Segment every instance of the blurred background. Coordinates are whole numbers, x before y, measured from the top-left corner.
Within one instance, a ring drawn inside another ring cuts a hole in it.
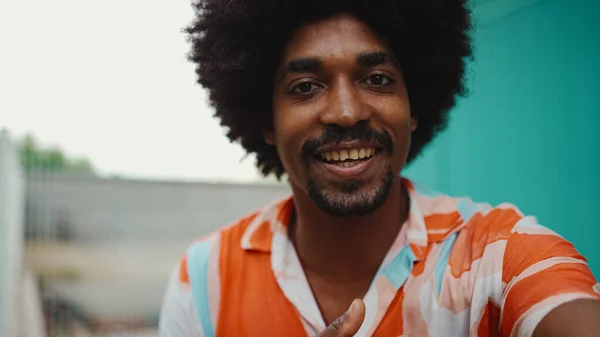
[[[156,336],[156,325],[168,275],[191,241],[290,191],[286,185],[260,176],[254,166],[254,158],[226,139],[200,87],[195,84],[194,66],[185,59],[188,47],[181,29],[191,20],[192,12],[188,1],[112,0],[98,2],[67,0],[0,1],[0,265],[0,337],[33,336]],[[600,90],[600,0],[473,0],[476,59],[470,64],[467,78],[470,94],[453,110],[450,126],[404,174],[430,188],[495,204],[508,200],[570,240],[587,257],[596,276],[600,276],[600,227],[597,220],[600,201],[600,135],[594,131],[600,126],[600,110],[597,100]]]

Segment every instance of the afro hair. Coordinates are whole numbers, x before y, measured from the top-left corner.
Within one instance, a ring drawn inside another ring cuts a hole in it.
[[[210,104],[216,109],[215,115],[228,130],[227,135],[232,142],[238,141],[248,153],[255,153],[258,167],[265,176],[274,173],[279,179],[285,172],[275,147],[266,143],[262,131],[272,126],[272,97],[273,81],[285,44],[299,26],[340,14],[350,14],[369,25],[375,33],[386,39],[400,63],[410,99],[411,112],[420,125],[413,134],[407,162],[411,162],[436,135],[447,126],[449,110],[454,107],[457,96],[464,95],[466,91],[463,81],[467,61],[472,57],[470,11],[465,0],[329,0],[325,1],[271,0],[199,0],[193,5],[195,18],[185,31],[192,48],[188,58],[195,64],[199,84],[208,90]]]

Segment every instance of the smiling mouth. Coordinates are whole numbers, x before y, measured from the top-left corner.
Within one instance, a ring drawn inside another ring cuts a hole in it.
[[[320,154],[319,157],[325,163],[337,165],[337,166],[349,168],[357,165],[364,161],[368,160],[375,155],[376,149],[374,148],[352,148],[350,149],[345,149],[325,152]]]

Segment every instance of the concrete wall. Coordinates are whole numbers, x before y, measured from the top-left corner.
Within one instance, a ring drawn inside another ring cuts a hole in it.
[[[151,323],[158,315],[169,274],[194,240],[235,220],[255,209],[290,194],[288,185],[256,184],[252,185],[182,182],[142,181],[44,173],[30,173],[27,178],[27,206],[26,219],[28,235],[25,258],[27,265],[46,279],[44,294],[53,296],[79,310],[80,314],[100,322],[111,324],[127,319],[140,319]],[[59,325],[61,317],[49,319]]]
[[[19,163],[19,158],[6,133],[0,131],[0,337],[12,337],[17,336],[17,323],[20,293],[19,281],[21,272],[23,227],[23,214],[24,196],[23,181]]]
[[[29,174],[27,181],[27,226],[30,239],[49,239],[57,236],[70,237],[72,241],[85,242],[188,242],[223,226],[253,210],[269,202],[280,198],[290,193],[289,187],[285,185],[258,184],[250,185],[219,183],[162,182],[115,179],[105,179],[88,176],[76,176],[65,174]]]

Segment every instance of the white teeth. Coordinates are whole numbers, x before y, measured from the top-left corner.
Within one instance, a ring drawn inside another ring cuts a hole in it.
[[[347,160],[355,160],[367,158],[371,157],[376,151],[372,148],[357,148],[353,149],[327,152],[321,154],[321,158],[325,161],[338,161],[343,162]]]
[[[335,164],[342,167],[351,167],[357,165],[357,163],[355,162],[339,162]]]

